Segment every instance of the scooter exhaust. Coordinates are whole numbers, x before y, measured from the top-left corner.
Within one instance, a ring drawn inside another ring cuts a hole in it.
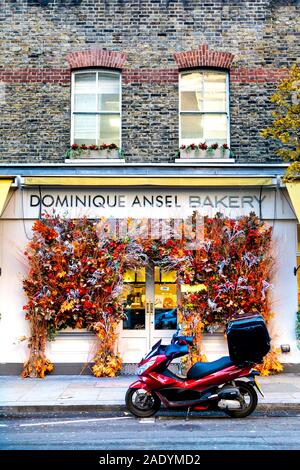
[[[237,387],[229,386],[225,386],[218,392],[218,396],[220,399],[227,400],[242,399],[242,397],[238,388]]]
[[[231,386],[226,386],[218,393],[218,398],[219,396],[220,400],[218,403],[218,408],[223,409],[238,409],[242,408],[243,398],[238,388]]]
[[[241,404],[238,402],[240,401],[232,400],[225,400],[223,399],[218,402],[218,408],[223,409],[241,409]]]

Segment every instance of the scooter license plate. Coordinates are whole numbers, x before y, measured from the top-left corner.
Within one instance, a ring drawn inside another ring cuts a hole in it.
[[[255,385],[258,390],[262,396],[263,398],[264,396],[264,394],[260,386],[256,377],[254,377],[254,379]]]

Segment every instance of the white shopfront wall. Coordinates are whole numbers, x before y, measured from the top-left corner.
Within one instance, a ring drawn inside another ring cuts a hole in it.
[[[274,253],[276,263],[272,294],[273,309],[275,314],[271,324],[271,335],[276,345],[289,344],[291,349],[290,353],[282,355],[282,361],[289,363],[300,363],[300,353],[297,347],[295,332],[295,314],[297,310],[297,283],[293,271],[296,262],[297,240],[297,221],[285,189],[267,188],[220,188],[126,188],[110,189],[98,187],[31,187],[11,189],[7,206],[0,220],[0,265],[1,269],[0,284],[0,372],[14,370],[14,365],[23,363],[27,358],[27,342],[19,340],[28,335],[28,324],[25,320],[22,308],[26,301],[22,287],[22,280],[26,273],[26,259],[23,253],[31,235],[31,228],[34,222],[43,212],[55,213],[67,218],[77,218],[81,217],[123,219],[130,217],[138,219],[186,219],[196,210],[202,215],[215,215],[218,211],[227,216],[236,217],[254,212],[273,227]],[[153,308],[155,292],[155,280],[150,268],[146,273],[145,296],[145,328],[133,330],[120,328],[120,334],[118,348],[123,358],[124,363],[137,363],[152,343],[162,336],[166,342],[172,333],[171,329],[155,331],[153,320]],[[92,335],[78,331],[59,334],[56,340],[48,344],[48,355],[51,361],[57,364],[85,363],[92,359],[94,339]],[[226,343],[221,334],[207,334],[202,342],[209,360],[213,360],[226,353]],[[165,290],[171,288],[163,285]]]

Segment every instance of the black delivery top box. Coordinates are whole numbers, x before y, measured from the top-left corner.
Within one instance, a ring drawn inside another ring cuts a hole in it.
[[[230,358],[235,364],[239,365],[245,363],[251,363],[256,364],[262,362],[263,358],[270,350],[270,337],[264,320],[261,315],[252,315],[229,322],[226,331]]]

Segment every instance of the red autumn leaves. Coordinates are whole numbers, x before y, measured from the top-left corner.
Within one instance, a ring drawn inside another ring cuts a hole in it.
[[[29,272],[27,277],[24,281],[24,288],[28,298],[28,303],[24,308],[27,312],[26,319],[37,315],[47,319],[49,329],[58,330],[67,326],[74,328],[83,328],[90,327],[104,309],[112,315],[119,318],[122,313],[122,301],[116,297],[112,298],[112,292],[120,274],[116,269],[120,258],[124,257],[125,244],[121,245],[112,241],[105,247],[100,246],[96,231],[96,224],[85,219],[75,221],[69,219],[65,220],[57,218],[52,219],[47,218],[43,221],[37,221],[33,228],[33,238],[27,248],[26,255],[29,261]]]
[[[232,318],[241,313],[254,314],[258,312],[262,314],[267,321],[271,315],[271,308],[268,293],[271,286],[271,278],[274,261],[271,255],[271,240],[272,230],[257,218],[255,214],[237,219],[230,219],[219,216],[215,218],[205,218],[204,233],[204,244],[193,259],[193,277],[191,283],[202,282],[206,289],[194,294],[186,294],[183,299],[186,312],[196,312],[201,316],[201,320],[206,327],[212,324],[224,325]]]

